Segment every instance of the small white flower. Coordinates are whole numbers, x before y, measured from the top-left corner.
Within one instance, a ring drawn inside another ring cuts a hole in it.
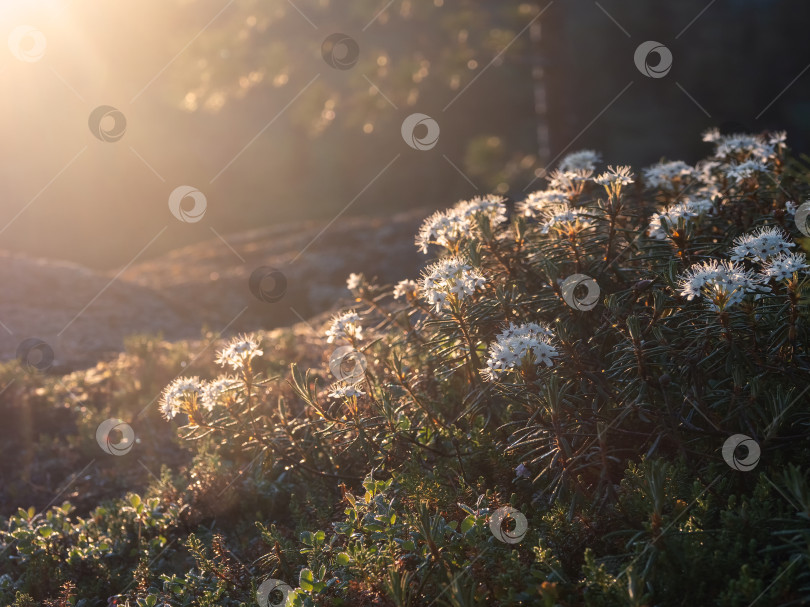
[[[360,323],[362,317],[354,311],[350,311],[345,313],[334,316],[332,320],[330,328],[326,331],[327,343],[334,343],[337,339],[358,340],[363,340],[362,334],[363,328]]]
[[[795,202],[791,201],[786,201],[785,204],[785,210],[788,215],[793,216],[794,216],[798,207],[797,206]]]
[[[556,169],[548,176],[549,189],[552,190],[562,191],[570,194],[574,194],[580,192],[585,183],[592,179],[593,173],[592,169],[582,168],[584,169],[564,170]]]
[[[552,367],[559,353],[552,343],[553,334],[551,330],[544,326],[537,323],[528,323],[521,325],[511,324],[496,336],[496,340],[489,348],[489,356],[486,362],[487,367],[481,370],[482,376],[489,381],[495,381],[508,372],[517,369],[525,362],[530,362],[536,366]]]
[[[725,167],[725,174],[728,180],[732,180],[739,184],[745,180],[754,177],[756,173],[767,172],[769,169],[764,163],[758,160],[747,160],[740,163],[731,163]]]
[[[468,201],[461,201],[455,205],[454,209],[464,218],[471,219],[478,215],[484,215],[494,224],[501,223],[507,219],[505,202],[505,198],[495,195],[478,196]]]
[[[415,240],[416,245],[421,252],[427,253],[430,244],[435,244],[451,250],[459,240],[472,238],[476,235],[477,225],[477,217],[482,216],[487,217],[492,225],[501,223],[507,219],[505,201],[503,197],[490,195],[483,197],[476,197],[468,201],[461,201],[449,210],[436,212],[425,220],[420,228]]]
[[[235,378],[227,377],[220,377],[204,386],[202,404],[209,412],[220,403],[220,399],[227,393],[234,390],[240,383]]]
[[[176,414],[178,410],[170,401],[164,398],[159,404],[160,410],[162,415],[167,421],[172,419]]]
[[[453,256],[442,259],[427,267],[423,273],[422,284],[423,296],[429,304],[433,305],[438,313],[446,304],[449,296],[453,296],[459,301],[471,296],[475,291],[485,284],[486,280],[481,273],[468,264],[466,260]]]
[[[722,301],[726,307],[739,303],[748,293],[765,292],[770,291],[769,287],[762,284],[763,279],[736,262],[711,260],[692,265],[681,278],[679,282],[681,289],[680,294],[690,300],[706,295],[712,309],[719,309],[718,303]]]
[[[729,135],[722,135],[718,134],[711,142],[715,144],[715,157],[726,162],[742,162],[748,160],[757,160],[761,162],[767,162],[775,157],[775,144],[767,141],[762,136],[740,133]]]
[[[634,183],[631,167],[627,166],[617,166],[615,167],[609,166],[607,170],[594,179],[595,183],[610,188],[620,187]]]
[[[338,399],[344,399],[361,396],[365,394],[358,386],[360,384],[351,384],[353,385],[337,383],[331,386],[332,391],[328,393],[329,398]]]
[[[678,185],[683,185],[683,183],[698,176],[696,169],[682,161],[672,161],[659,163],[643,170],[644,180],[649,189],[660,189],[668,191],[674,191]]]
[[[773,279],[779,281],[792,277],[794,273],[798,272],[807,273],[809,267],[806,261],[805,253],[780,253],[769,259],[763,266],[762,275],[765,280]]]
[[[183,377],[177,378],[164,389],[159,406],[162,414],[165,419],[169,420],[176,416],[176,414],[182,410],[183,405],[194,399],[200,399],[204,398],[204,385],[196,375],[192,377]]]
[[[416,297],[419,289],[418,283],[414,280],[406,279],[398,282],[395,286],[393,292],[394,299],[396,299]]]
[[[601,156],[598,152],[591,150],[583,150],[567,154],[558,165],[559,170],[563,172],[581,170],[595,170],[596,166],[601,160]]]
[[[422,253],[427,254],[428,250],[430,244],[436,244],[443,247],[449,248],[462,236],[466,228],[466,223],[456,216],[449,212],[441,211],[437,211],[426,219],[421,226],[415,240],[417,247]]]
[[[547,326],[534,322],[530,322],[519,325],[518,326],[511,322],[502,332],[498,334],[498,337],[508,338],[517,337],[526,337],[540,335],[548,337],[553,337],[553,333]]]
[[[357,289],[361,285],[363,281],[363,275],[356,273],[351,273],[347,279],[347,286],[348,290],[353,291]]]
[[[787,135],[786,131],[776,131],[769,135],[768,143],[772,145],[778,146],[786,143]]]
[[[216,363],[222,366],[230,365],[235,370],[242,369],[252,361],[255,357],[263,355],[263,351],[260,347],[260,342],[256,337],[247,335],[240,335],[232,340],[227,346],[218,352]]]
[[[540,232],[547,235],[552,228],[568,229],[571,225],[579,222],[581,226],[586,227],[590,226],[591,222],[587,216],[585,209],[577,208],[571,208],[566,205],[555,205],[547,208],[542,215],[543,222],[540,227]]]
[[[715,127],[709,129],[702,134],[702,141],[706,142],[713,143],[721,139],[721,135],[719,129]]]
[[[550,189],[549,190],[537,191],[529,194],[524,201],[517,203],[516,210],[521,214],[527,217],[537,217],[550,207],[556,205],[567,204],[569,197],[564,191]]]
[[[778,227],[761,227],[751,233],[745,234],[734,239],[730,257],[734,261],[745,259],[751,259],[758,262],[762,262],[780,253],[789,253],[791,247],[796,247],[795,243],[789,242],[787,234]]]
[[[713,206],[711,200],[701,199],[689,199],[671,206],[659,213],[654,214],[651,219],[648,230],[648,235],[660,240],[667,237],[666,227],[677,228],[679,219],[683,219],[685,224],[713,210]]]
[[[725,192],[718,178],[724,171],[725,165],[719,161],[713,160],[701,160],[696,165],[694,169],[694,174],[699,183],[698,187],[689,191],[695,196],[709,199],[713,199],[722,195]]]

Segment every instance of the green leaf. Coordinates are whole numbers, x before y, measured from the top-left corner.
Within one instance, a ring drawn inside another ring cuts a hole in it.
[[[314,584],[315,582],[314,575],[310,569],[305,568],[300,571],[299,577],[299,585],[302,590],[313,591],[315,587]]]
[[[462,521],[460,529],[461,533],[465,534],[471,529],[475,527],[476,523],[476,519],[475,515],[469,515]]]
[[[336,561],[338,565],[343,566],[348,566],[351,562],[351,558],[348,553],[344,552],[337,553]]]

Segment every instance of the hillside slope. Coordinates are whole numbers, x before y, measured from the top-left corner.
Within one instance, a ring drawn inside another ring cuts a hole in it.
[[[14,358],[22,341],[34,336],[47,342],[53,350],[56,367],[85,366],[122,349],[124,337],[138,333],[161,333],[166,339],[174,340],[198,337],[203,326],[227,336],[242,331],[289,325],[332,308],[341,298],[349,297],[344,284],[350,272],[364,272],[385,282],[415,274],[419,258],[412,240],[425,211],[419,210],[384,218],[346,218],[328,222],[307,222],[260,228],[235,234],[224,234],[153,259],[134,264],[118,276],[119,271],[100,273],[76,264],[0,252],[0,281],[5,286],[0,305],[0,361]],[[279,300],[268,303],[255,297],[248,286],[251,274],[261,266],[279,269],[286,281],[286,290]]]

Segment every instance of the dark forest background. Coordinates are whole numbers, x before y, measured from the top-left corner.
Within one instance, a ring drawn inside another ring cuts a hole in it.
[[[439,208],[479,193],[498,192],[516,200],[543,186],[542,169],[565,152],[589,147],[602,151],[606,163],[650,164],[663,157],[693,162],[708,151],[699,134],[715,125],[724,131],[786,129],[793,150],[810,150],[810,3],[799,0],[559,1],[539,2],[448,0],[235,0],[106,1],[74,0],[55,16],[34,8],[3,15],[5,24],[30,23],[48,35],[48,55],[40,62],[28,65],[7,57],[2,65],[0,227],[15,219],[0,235],[0,248],[111,269],[125,265],[163,226],[170,226],[143,257],[221,234],[301,219],[331,220],[337,213],[386,215],[411,207]],[[177,185],[193,185],[206,194],[209,209],[201,223],[181,224],[168,212],[167,197]],[[427,152],[406,147],[399,132],[403,119],[415,111],[432,116],[442,128],[438,145]],[[118,108],[127,118],[127,133],[118,143],[103,143],[90,134],[86,121],[93,108],[104,103]],[[673,52],[673,70],[660,80],[643,76],[632,62],[636,46],[647,40],[658,40]],[[350,35],[360,46],[359,62],[349,70],[332,69],[321,57],[322,40],[336,31]]]

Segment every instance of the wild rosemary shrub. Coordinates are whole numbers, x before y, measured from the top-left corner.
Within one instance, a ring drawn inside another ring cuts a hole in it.
[[[730,135],[705,134],[715,151],[696,165],[664,161],[635,176],[628,166],[596,170],[601,158],[590,150],[571,154],[548,177],[548,187],[512,206],[496,195],[472,199],[428,217],[415,240],[420,250],[436,254],[419,279],[386,286],[354,274],[347,281],[355,304],[329,323],[320,367],[302,372],[295,363],[287,377],[266,374],[274,345],[258,336],[240,336],[220,351],[216,362],[229,372],[213,379],[179,377],[166,388],[159,409],[201,448],[186,482],[167,473],[151,493],[148,514],[138,514],[139,496],[107,506],[101,514],[48,527],[22,511],[7,524],[28,567],[10,567],[0,588],[30,588],[30,570],[64,564],[84,605],[96,604],[85,578],[107,566],[105,588],[119,593],[118,605],[223,605],[259,604],[428,606],[521,605],[796,605],[810,602],[810,487],[808,483],[810,396],[808,277],[808,203],[810,172],[787,151],[784,134]],[[113,564],[81,543],[88,532],[105,539],[114,532],[108,518],[120,509],[122,521],[139,522],[153,548],[127,535],[128,553],[112,548]],[[227,506],[206,513],[199,486],[214,486]],[[119,587],[123,569],[138,563],[130,589]],[[212,531],[216,516],[227,520],[225,537]],[[66,522],[70,511],[52,510]]]

